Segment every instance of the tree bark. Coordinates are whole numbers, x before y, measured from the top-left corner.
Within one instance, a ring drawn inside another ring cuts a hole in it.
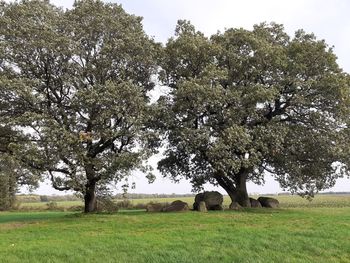
[[[85,186],[84,201],[85,204],[84,208],[84,212],[87,213],[94,212],[97,210],[97,206],[96,193],[95,194],[96,188],[96,184],[98,180],[95,173],[93,165],[89,163],[85,165],[85,169],[87,180],[87,182]]]
[[[246,175],[242,174],[241,176],[240,174],[236,180],[236,194],[235,201],[239,203],[242,207],[251,207],[251,206],[247,190],[246,185]],[[233,203],[232,197],[231,200]]]
[[[218,183],[227,193],[230,197],[232,203],[236,202],[243,207],[251,207],[251,206],[246,186],[246,181],[247,177],[246,173],[243,172],[236,175],[235,175],[234,179],[225,176],[218,173],[215,177]]]
[[[84,203],[85,203],[84,210],[85,213],[95,212],[97,208],[96,194],[95,191],[96,186],[96,182],[90,181],[86,184],[85,188]]]

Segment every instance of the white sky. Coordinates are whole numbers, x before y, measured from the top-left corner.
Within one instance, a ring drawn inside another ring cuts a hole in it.
[[[242,1],[232,0],[131,0],[110,1],[117,2],[129,13],[143,17],[144,30],[158,41],[165,43],[167,39],[173,35],[175,26],[178,19],[186,19],[191,21],[197,29],[208,35],[216,33],[218,30],[222,31],[226,28],[235,27],[240,27],[251,29],[253,25],[264,21],[284,24],[286,30],[291,36],[296,30],[301,28],[308,32],[313,32],[319,39],[325,39],[330,46],[334,46],[334,51],[338,58],[338,63],[346,72],[350,73],[350,57],[349,53],[350,41],[350,1],[346,0],[258,0],[248,0]],[[182,182],[178,184],[174,184],[158,175],[155,183],[149,185],[142,175],[135,173],[131,178],[136,184],[136,189],[129,192],[148,193],[188,193],[192,190],[189,182]],[[282,191],[272,178],[267,177],[265,186],[248,185],[248,192],[271,193]],[[340,179],[331,191],[350,191],[350,179]],[[53,0],[52,3],[67,8],[72,6],[74,0]],[[37,192],[41,194],[62,193],[53,190],[47,185],[43,184]],[[205,186],[208,190],[214,188],[211,186]],[[156,163],[156,156],[151,162]]]

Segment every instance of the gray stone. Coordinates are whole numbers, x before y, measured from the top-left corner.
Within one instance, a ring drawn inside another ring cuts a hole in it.
[[[147,212],[161,212],[163,208],[164,205],[160,203],[149,203],[151,204],[147,204],[146,209]]]
[[[257,200],[253,198],[249,198],[250,202],[252,208],[261,208],[262,207],[261,203]]]
[[[262,207],[273,208],[278,208],[279,206],[279,201],[276,199],[269,197],[260,197],[259,196],[258,201],[261,203]]]
[[[234,202],[232,202],[229,207],[230,210],[238,210],[242,207],[238,204],[240,203]]]
[[[215,210],[220,211],[224,210],[222,205],[212,205],[209,210]]]
[[[163,209],[164,212],[180,212],[189,211],[189,207],[187,203],[180,200],[177,200],[173,202],[168,206]]]
[[[200,204],[198,203],[204,200],[204,193],[198,193],[195,197],[195,203]]]
[[[204,201],[200,201],[202,202],[199,202],[198,209],[196,209],[200,212],[207,212],[207,210],[206,203]]]
[[[222,205],[223,201],[223,197],[219,192],[215,191],[210,191],[212,192],[206,192],[197,194],[195,197],[195,202],[193,206],[194,210],[198,210],[199,208],[199,203],[203,201],[205,202],[207,210],[223,210]]]

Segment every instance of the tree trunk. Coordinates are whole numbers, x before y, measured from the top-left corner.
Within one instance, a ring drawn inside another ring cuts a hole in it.
[[[1,171],[0,176],[0,211],[5,210],[7,210],[13,207],[15,199],[16,187],[16,182],[15,177],[13,174],[4,172],[3,174]]]
[[[9,203],[10,207],[13,207],[15,203],[16,197],[17,188],[17,184],[16,179],[17,179],[13,174],[12,178],[10,174],[9,192]]]
[[[95,212],[97,208],[96,194],[95,191],[96,186],[96,182],[89,181],[86,185],[85,188],[84,202],[85,202],[84,212],[87,213],[91,212]]]
[[[95,173],[93,164],[89,163],[88,162],[85,166],[85,170],[86,174],[87,182],[85,186],[84,201],[84,212],[87,213],[94,212],[97,210],[97,206],[96,193],[95,194],[96,188],[96,184],[98,180]]]
[[[235,180],[219,174],[215,177],[219,185],[224,188],[224,189],[230,197],[232,203],[237,202],[240,206],[245,207],[251,207],[251,206],[246,186],[246,179],[247,177],[245,173],[240,173],[235,176]]]
[[[238,179],[237,177],[236,188],[236,194],[235,201],[239,203],[242,207],[251,207],[251,206],[247,190],[246,185],[246,176],[244,175],[240,175]],[[231,200],[233,203],[232,197]]]

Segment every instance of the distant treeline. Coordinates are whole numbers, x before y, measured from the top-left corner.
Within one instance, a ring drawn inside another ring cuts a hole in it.
[[[322,192],[316,194],[318,195],[349,195],[350,193],[350,192],[335,192],[332,191],[328,192]],[[288,192],[285,192],[281,193],[276,194],[278,195],[290,195],[292,194]],[[264,194],[267,195],[277,195],[275,194]]]

